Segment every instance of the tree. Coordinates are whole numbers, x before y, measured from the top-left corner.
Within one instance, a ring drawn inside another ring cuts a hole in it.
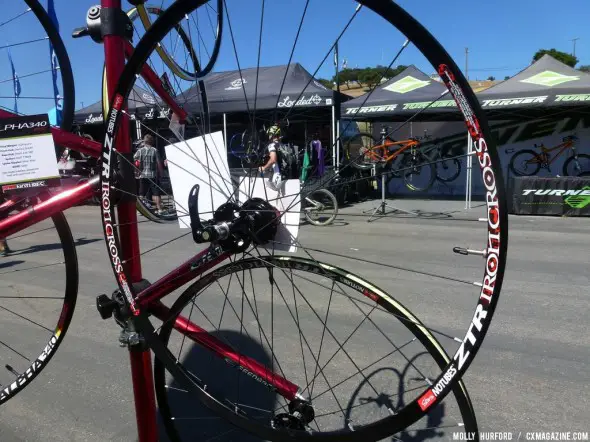
[[[359,81],[366,86],[370,88],[378,85],[383,77],[381,73],[378,69],[372,68],[367,68],[362,71],[358,76]]]
[[[497,79],[493,76],[490,76],[486,79],[489,81],[494,81]]]
[[[332,89],[334,85],[335,84],[331,81],[323,78],[321,78],[317,80],[317,81],[324,86],[329,89]]]
[[[548,50],[546,49],[541,49],[536,52],[533,57],[533,63],[539,59],[544,55],[547,54],[561,62],[573,68],[578,62],[578,58],[570,54],[552,48]]]
[[[583,72],[590,73],[590,65],[583,65],[578,68],[578,70],[579,70]]]
[[[510,79],[510,76],[506,76],[505,75],[504,80],[506,80]]]
[[[361,70],[357,68],[353,69],[346,68],[340,71],[338,75],[340,82],[346,84],[347,87],[350,87],[350,82],[358,82],[358,76]],[[332,79],[333,83],[337,80],[335,75]]]

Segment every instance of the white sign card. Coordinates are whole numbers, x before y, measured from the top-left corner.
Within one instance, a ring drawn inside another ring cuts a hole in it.
[[[60,185],[60,179],[55,152],[55,148],[47,114],[0,119],[0,182],[3,191],[10,191]]]
[[[239,195],[240,203],[244,203],[246,199],[258,197],[266,200],[282,213],[279,228],[274,241],[264,246],[269,251],[287,251],[293,253],[297,251],[297,239],[300,221],[301,199],[300,189],[302,188],[298,179],[289,180],[282,182],[281,187],[278,191],[269,185],[269,178],[245,178],[240,184]]]
[[[205,220],[212,218],[215,210],[221,205],[229,201],[233,194],[233,189],[228,164],[226,151],[222,131],[197,137],[166,146],[166,155],[173,193],[177,208],[179,225],[180,228],[190,228],[190,217],[188,213],[188,199],[190,191],[195,184],[200,184],[198,204],[201,218]]]

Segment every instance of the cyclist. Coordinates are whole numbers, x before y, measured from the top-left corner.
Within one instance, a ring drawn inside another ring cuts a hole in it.
[[[269,154],[269,158],[265,165],[259,167],[259,172],[264,173],[272,168],[272,175],[269,181],[269,186],[275,190],[279,190],[282,182],[282,179],[279,162],[278,153],[281,136],[281,131],[279,125],[273,125],[267,131],[270,142],[267,148]]]

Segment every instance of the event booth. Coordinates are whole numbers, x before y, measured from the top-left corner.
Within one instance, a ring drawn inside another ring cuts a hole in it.
[[[202,81],[206,92],[210,130],[223,130],[228,150],[231,151],[230,142],[233,136],[251,128],[253,121],[257,126],[268,125],[279,119],[288,119],[290,126],[288,132],[292,143],[302,145],[309,141],[312,134],[320,134],[324,146],[332,146],[335,138],[336,111],[335,105],[350,98],[325,87],[297,62],[289,65],[253,68],[222,72],[213,72]],[[160,111],[161,107],[150,93],[136,86],[129,98],[129,112],[136,121],[138,132],[143,124],[162,133],[162,138],[167,138],[168,114]],[[197,117],[203,112],[201,88],[200,83],[196,83],[193,87],[181,92],[183,107],[192,115]],[[76,112],[75,122],[87,130],[86,126],[103,123],[101,101]]]
[[[565,137],[576,136],[578,152],[585,154],[585,141],[590,135],[590,117],[587,104],[590,100],[590,75],[572,68],[546,55],[513,77],[476,94],[487,114],[493,134],[496,139],[505,173],[509,185],[514,174],[510,166],[513,156],[525,148],[541,153],[540,145],[549,149],[561,145]],[[442,150],[457,155],[466,155],[470,146],[464,123],[457,121],[458,111],[454,101],[446,99],[446,87],[412,66],[394,78],[381,85],[371,95],[367,94],[344,103],[342,113],[343,117],[369,122],[375,136],[383,125],[389,126],[396,140],[423,135],[425,131],[440,145]],[[469,162],[466,158],[462,163],[461,173],[454,182],[437,182],[424,194],[434,196],[458,197],[467,195],[481,196],[485,192],[478,173],[471,184],[469,177]],[[559,148],[549,154],[551,163],[548,168],[542,167],[537,175],[543,177],[554,177],[562,174],[563,163],[570,155],[568,148],[558,155]],[[416,194],[398,182],[392,181],[388,189],[390,193],[410,195]],[[413,121],[405,123],[411,116]]]

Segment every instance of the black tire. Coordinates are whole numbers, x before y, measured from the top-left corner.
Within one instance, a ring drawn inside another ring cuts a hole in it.
[[[349,163],[361,170],[367,170],[373,168],[373,163],[365,160],[362,151],[365,149],[375,146],[377,143],[371,134],[362,132],[348,139],[344,144],[344,162],[345,164]]]
[[[400,163],[400,172],[403,177],[406,187],[410,190],[418,192],[423,192],[429,190],[432,186],[436,177],[436,168],[429,158],[419,151],[414,153],[416,154],[407,153]],[[426,179],[422,174],[426,173]]]
[[[563,171],[563,176],[585,176],[590,170],[590,155],[584,154],[577,154],[569,158],[564,162]],[[573,170],[569,170],[571,166]]]
[[[30,366],[17,375],[13,382],[2,386],[0,393],[0,405],[13,397],[20,392],[32,382],[48,364],[59,348],[68,330],[76,305],[79,278],[77,256],[74,242],[70,228],[63,213],[58,213],[51,218],[61,243],[65,270],[65,287],[63,304],[59,315],[55,317],[55,329],[46,344],[38,350],[40,355],[34,359],[30,359]],[[3,365],[9,361],[3,360]],[[28,210],[25,206],[22,210]],[[32,352],[28,348],[27,353]]]
[[[132,318],[137,329],[143,333],[148,344],[173,376],[181,381],[183,387],[195,395],[211,410],[226,417],[228,421],[257,435],[278,440],[292,440],[355,441],[378,440],[406,428],[426,414],[429,407],[443,400],[466,371],[476,355],[491,323],[502,286],[507,248],[508,222],[502,173],[498,154],[481,106],[458,67],[443,48],[422,25],[395,3],[378,0],[359,0],[359,3],[378,14],[406,36],[437,70],[447,88],[458,104],[476,146],[487,193],[487,240],[490,245],[482,281],[481,295],[476,302],[477,328],[470,322],[466,334],[452,360],[433,382],[436,387],[436,395],[431,387],[423,391],[421,396],[409,403],[395,415],[352,432],[337,432],[317,434],[309,434],[305,432],[282,432],[270,431],[268,427],[259,425],[228,409],[225,404],[219,403],[205,391],[183,370],[158,336],[145,311],[137,311],[134,288],[124,282],[131,279],[125,275],[126,270],[112,263],[113,272],[130,305],[130,309],[136,313]],[[189,13],[204,4],[204,0],[179,0],[169,7],[138,44],[133,55],[122,74],[114,95],[115,102],[120,106],[131,91],[138,73],[160,40],[180,21]],[[111,108],[107,120],[112,122],[107,128],[103,145],[101,185],[104,190],[110,188],[116,170],[112,145],[121,121],[119,109]],[[115,203],[110,194],[103,195],[103,225],[105,236],[111,255],[121,255],[116,226],[112,225]],[[493,285],[484,285],[483,281],[489,281],[493,272]],[[105,197],[111,205],[105,204]]]
[[[438,366],[443,369],[450,361],[442,346],[423,324],[402,305],[393,298],[357,276],[336,267],[324,265],[311,260],[287,256],[273,256],[262,259],[254,258],[243,259],[224,266],[209,274],[193,284],[182,293],[170,309],[172,313],[161,328],[159,334],[159,339],[164,346],[168,346],[174,322],[174,318],[180,314],[185,306],[192,303],[197,304],[193,297],[213,284],[220,284],[216,275],[232,277],[234,273],[241,274],[244,268],[251,270],[258,269],[288,268],[320,275],[324,279],[341,282],[348,286],[347,281],[354,285],[357,291],[369,290],[380,298],[376,302],[392,314],[392,320],[398,319],[424,347]],[[174,442],[179,442],[183,440],[176,427],[168,398],[169,391],[166,380],[166,371],[169,366],[160,359],[154,359],[154,378],[156,395],[160,412],[168,436]],[[256,433],[260,437],[271,440],[310,440],[359,441],[375,440],[362,427],[353,433],[343,434],[337,437],[306,437],[300,434],[277,434],[271,431]],[[466,431],[474,431],[478,441],[477,425],[472,405],[464,384],[461,382],[456,384],[453,390],[463,417]],[[239,425],[230,409],[223,406],[222,416]],[[217,399],[213,397],[213,389],[207,389],[208,401],[218,401],[219,406],[225,402],[223,398]],[[176,366],[181,370],[185,370],[182,361],[176,361]],[[199,382],[192,376],[193,382]],[[248,429],[248,424],[242,428]],[[202,382],[207,383],[205,378]]]
[[[43,27],[54,49],[60,68],[60,72],[62,80],[62,90],[59,92],[63,99],[61,128],[66,131],[71,131],[74,118],[75,94],[74,80],[70,60],[64,44],[59,33],[56,29],[44,8],[40,4],[37,0],[24,0]],[[59,147],[55,148],[60,150],[57,153],[59,159],[63,148]]]
[[[539,157],[535,151],[526,149],[528,150],[522,150],[514,154],[511,159],[509,165],[510,169],[515,176],[531,176],[536,175],[539,171],[541,167],[540,162],[531,163],[530,161]],[[520,163],[523,163],[529,170],[517,170],[517,168]]]
[[[318,189],[308,194],[306,198],[308,198],[314,201],[317,199],[321,199],[320,204],[327,203],[332,206],[328,208],[328,213],[324,216],[317,218],[311,215],[309,210],[303,209],[304,214],[307,221],[316,226],[326,226],[332,223],[338,214],[338,203],[336,197],[332,193],[325,189]]]
[[[456,158],[450,159],[441,159],[436,162],[436,180],[447,183],[451,182],[457,179],[461,173],[461,162]]]

